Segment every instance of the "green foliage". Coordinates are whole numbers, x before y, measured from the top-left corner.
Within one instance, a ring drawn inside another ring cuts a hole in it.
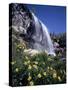
[[[66,33],[64,33],[60,35],[59,39],[59,43],[62,48],[66,47]]]
[[[37,85],[41,85],[50,84],[54,84],[65,83],[66,81],[66,60],[64,61],[62,61],[58,55],[54,57],[55,56],[48,56],[47,53],[43,52],[44,53],[37,54],[33,56],[27,55],[29,54],[24,53],[24,50],[27,48],[25,43],[24,42],[22,43],[19,42],[18,39],[15,39],[19,37],[14,38],[16,37],[13,37],[12,44],[12,53],[13,51],[12,56],[12,62],[9,63],[12,65],[12,85],[15,86],[22,86]]]
[[[17,45],[16,50],[16,55],[13,59],[12,62],[10,62],[12,65],[12,76],[13,74],[12,81],[12,85],[14,86],[29,85],[39,85],[48,84],[52,84],[65,83],[66,81],[66,66],[65,68],[66,63],[65,62],[60,60],[56,55],[56,57],[50,56],[49,56],[45,53],[44,52],[39,54],[37,54],[31,57],[28,55],[23,53],[23,48],[19,45]]]

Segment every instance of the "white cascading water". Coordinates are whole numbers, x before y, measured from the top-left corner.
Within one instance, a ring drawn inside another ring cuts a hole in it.
[[[47,52],[47,53],[55,56],[54,48],[52,42],[47,28],[43,23],[43,22],[38,19],[34,14],[35,13],[32,13],[33,19],[34,17],[35,27],[36,32],[34,36],[35,37],[33,37],[36,42],[34,45],[34,49],[41,51],[43,51]]]

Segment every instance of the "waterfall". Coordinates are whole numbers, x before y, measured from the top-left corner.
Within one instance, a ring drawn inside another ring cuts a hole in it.
[[[52,42],[52,41],[49,34],[47,27],[43,24],[43,22],[36,17],[34,13],[32,13],[33,19],[34,19],[35,29],[35,33],[33,37],[34,41],[35,39],[34,49],[38,50],[39,51],[43,51],[47,52],[47,53],[55,56],[54,48]]]

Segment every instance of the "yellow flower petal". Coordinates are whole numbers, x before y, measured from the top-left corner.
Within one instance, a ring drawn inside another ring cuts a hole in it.
[[[49,65],[47,68],[48,69],[50,69]]]
[[[20,70],[17,68],[14,70],[17,72]]]
[[[38,74],[38,78],[41,78],[42,77],[40,73]]]
[[[24,64],[25,65],[29,64],[25,61]]]
[[[44,61],[43,64],[44,65],[45,65]]]
[[[32,78],[30,75],[28,78],[28,80],[29,82]]]
[[[37,65],[33,65],[34,68],[37,69],[38,69]]]
[[[46,72],[44,72],[43,75],[46,76]]]
[[[11,63],[13,66],[16,62],[17,61],[12,61]]]
[[[58,75],[58,80],[61,81],[61,77],[59,76]]]
[[[52,69],[54,68],[50,67],[51,70],[54,70]]]
[[[32,86],[34,85],[34,82],[32,81],[31,80],[29,84]]]
[[[30,60],[28,60],[27,62],[29,65],[30,61]]]
[[[29,58],[26,56],[25,58],[28,60]]]
[[[28,69],[32,69],[32,66],[30,65],[29,64]]]
[[[33,63],[38,64],[38,62],[36,61]]]
[[[57,73],[55,73],[57,72],[53,73],[53,78],[56,78],[57,77]]]

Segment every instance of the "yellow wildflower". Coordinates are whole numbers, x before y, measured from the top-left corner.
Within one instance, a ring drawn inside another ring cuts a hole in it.
[[[16,46],[21,49],[23,48],[24,50],[25,46],[19,44],[19,45]]]
[[[16,62],[11,62],[12,65],[16,64],[14,63]]]
[[[51,70],[54,70],[52,69],[54,68],[50,67]]]
[[[49,65],[47,68],[48,69],[50,69]]]
[[[44,65],[45,65],[44,61],[43,64]]]
[[[25,58],[28,60],[29,58],[26,56]]]
[[[30,65],[29,64],[28,69],[32,69],[32,66]]]
[[[30,81],[30,84],[31,86],[35,84],[34,83],[33,81]]]
[[[17,68],[14,70],[17,72],[20,70]]]
[[[48,58],[49,61],[51,61],[51,58]]]
[[[53,74],[53,78],[56,78],[57,77],[57,73],[55,71]]]
[[[29,65],[30,61],[30,60],[28,60],[27,62]]]
[[[40,73],[38,74],[38,78],[41,78],[42,77]]]
[[[29,82],[32,78],[30,75],[28,78],[28,80]]]
[[[29,64],[25,61],[24,64],[25,65]]]
[[[43,75],[46,76],[46,72],[44,72]]]
[[[12,61],[11,63],[13,66],[16,62],[17,61]]]
[[[36,61],[33,63],[38,64],[38,62]]]
[[[61,81],[60,75],[59,77],[58,75],[58,80]]]
[[[37,65],[33,65],[34,68],[37,69],[38,69]]]

